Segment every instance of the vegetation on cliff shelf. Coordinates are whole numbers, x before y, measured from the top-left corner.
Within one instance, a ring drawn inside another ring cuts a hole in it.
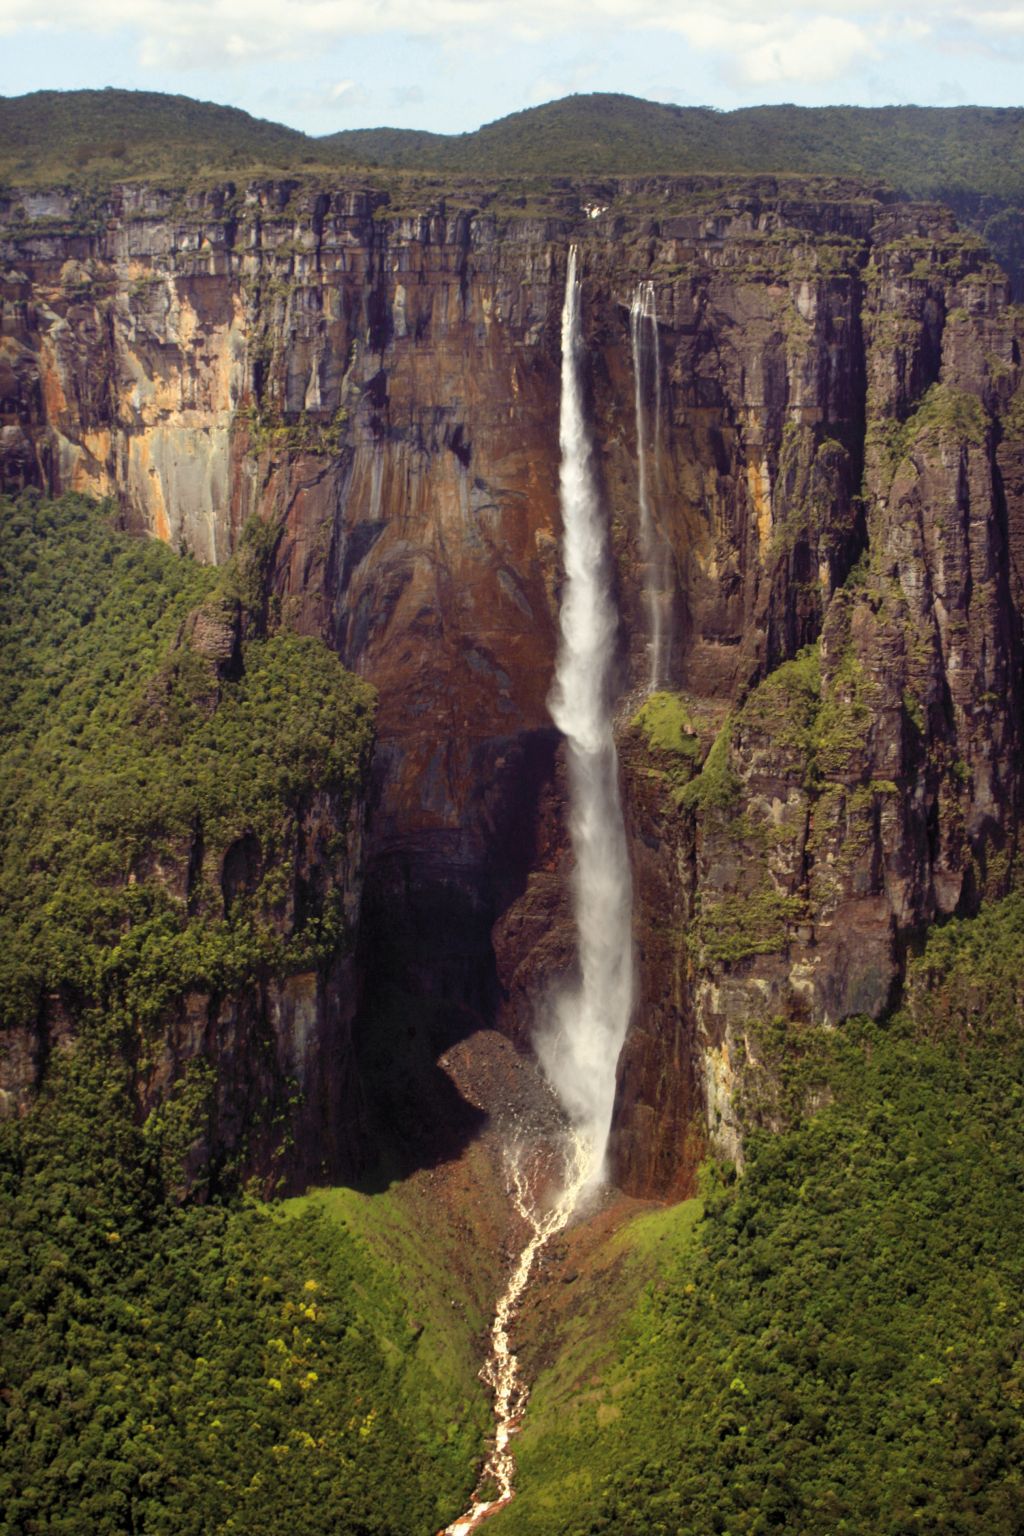
[[[641,730],[649,746],[655,750],[682,754],[692,759],[700,755],[700,739],[693,721],[692,711],[682,695],[660,690],[649,695],[630,723]]]
[[[930,386],[909,417],[903,422],[890,418],[873,418],[868,430],[867,445],[878,457],[886,484],[890,483],[900,466],[920,442],[929,438],[944,437],[957,444],[983,446],[986,435],[986,417],[982,402],[973,394],[937,383]]]
[[[113,533],[103,510],[74,495],[49,505],[27,495],[19,504],[0,503],[3,575],[0,587],[0,1007],[6,1024],[32,1022],[45,995],[58,991],[75,1011],[99,1001],[147,1025],[186,988],[222,993],[260,976],[309,968],[329,958],[344,938],[342,914],[330,891],[291,921],[286,916],[295,881],[296,828],[305,809],[326,795],[340,814],[363,775],[371,738],[372,692],[316,640],[285,633],[239,640],[245,604],[259,604],[260,537],[249,538],[238,561],[222,573],[201,569],[163,546]],[[237,848],[246,878],[225,884],[230,850]],[[212,634],[220,661],[203,652],[200,633]]]
[[[680,796],[680,803],[689,809],[723,812],[735,805],[741,793],[742,785],[731,765],[730,754],[732,739],[733,723],[730,719],[722,727],[713,742],[699,774],[685,786]]]
[[[793,659],[778,666],[749,695],[742,709],[741,726],[744,731],[758,733],[769,739],[773,747],[796,755],[807,763],[809,773],[814,757],[821,700],[821,670],[819,645],[815,644],[804,649]]]
[[[41,998],[59,990],[75,1021],[74,1040],[51,1041],[42,1093],[23,1118],[0,1123],[0,1326],[6,1339],[0,1413],[0,1532],[160,1536],[321,1536],[326,1530],[370,1536],[420,1536],[466,1503],[483,1426],[483,1395],[476,1399],[431,1274],[411,1291],[376,1229],[373,1255],[357,1234],[367,1223],[354,1196],[341,1213],[311,1200],[282,1212],[243,1198],[182,1205],[185,1189],[206,1189],[194,1165],[210,1135],[217,1064],[197,1056],[144,1120],[137,1101],[138,1025],[155,1048],[162,1044],[160,1012],[187,988],[224,989],[331,958],[344,938],[340,910],[314,889],[295,893],[294,852],[305,817],[332,828],[344,854],[346,806],[362,781],[371,734],[372,694],[313,639],[264,632],[265,570],[276,533],[262,522],[247,529],[238,559],[223,571],[203,570],[160,545],[113,532],[107,510],[73,495],[49,505],[32,496],[0,504],[2,547],[0,714],[3,864],[0,880],[0,967],[6,1023],[34,1023]],[[228,880],[229,850],[242,848],[249,880]],[[433,1369],[440,1338],[450,1369]]]
[[[625,1287],[615,1360],[569,1380],[557,1364],[536,1381],[519,1448],[519,1498],[494,1523],[507,1536],[765,1535],[796,1530],[803,1536],[906,1536],[918,1530],[976,1536],[1018,1536],[1024,1497],[1024,1155],[1019,1130],[1024,1098],[1024,896],[1015,895],[978,916],[933,931],[922,957],[911,965],[906,1009],[886,1024],[853,1023],[836,1032],[793,1026],[751,1043],[782,1080],[789,1125],[780,1135],[753,1134],[742,1180],[725,1170],[709,1179],[703,1220],[637,1305]],[[658,1218],[665,1233],[688,1211],[681,1207]]]
[[[666,691],[657,691],[648,696],[630,722],[631,729],[643,742],[646,754],[655,765],[646,770],[652,775],[666,780],[674,800],[679,801],[687,784],[699,766],[703,750],[700,727],[688,700],[682,695]]]
[[[10,1536],[42,1531],[95,1536],[281,1536],[423,1536],[465,1505],[482,1428],[483,1397],[467,1409],[462,1375],[436,1376],[430,1313],[411,1320],[404,1277],[360,1239],[357,1210],[341,1221],[313,1206],[290,1218],[251,1201],[180,1208],[167,1199],[155,1148],[136,1122],[117,1035],[98,1021],[74,1052],[59,1056],[42,1099],[24,1120],[0,1125],[0,1322],[4,1335],[5,1384],[0,1399],[0,1533]]]
[[[780,893],[766,879],[756,889],[728,894],[703,908],[695,923],[695,933],[701,946],[702,960],[708,964],[736,961],[757,954],[773,953],[783,947],[791,924],[807,916],[807,904],[802,898]]]
[[[692,747],[699,738],[681,735],[689,717],[677,695],[654,695],[632,722],[641,731],[654,776],[666,779],[674,804],[698,815],[704,856],[731,873],[736,888],[702,886],[692,932],[701,965],[717,966],[784,949],[794,926],[809,917],[803,862],[786,856],[802,841],[809,852],[820,845],[819,833],[834,828],[842,811],[848,826],[840,857],[855,857],[880,797],[896,791],[889,781],[866,780],[865,740],[874,714],[875,686],[860,664],[846,629],[832,638],[846,642],[836,655],[824,659],[819,642],[807,647],[764,677],[721,728],[698,772]],[[766,786],[782,780],[795,792],[783,805]],[[809,874],[812,887],[818,873],[812,864]]]
[[[314,419],[305,410],[292,419],[271,408],[253,405],[236,413],[235,426],[244,426],[248,434],[248,451],[256,456],[266,451],[277,457],[291,453],[306,452],[337,456],[346,440],[350,414],[348,406],[341,405],[328,420]]]

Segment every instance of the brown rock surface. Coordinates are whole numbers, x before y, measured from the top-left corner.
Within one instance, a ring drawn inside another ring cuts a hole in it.
[[[704,1137],[738,1152],[733,1096],[746,1021],[776,1015],[832,1020],[884,1007],[898,985],[903,950],[921,924],[1005,888],[1020,809],[1020,628],[1024,538],[1024,444],[1019,325],[1004,278],[944,209],[897,203],[854,183],[658,179],[537,187],[530,206],[508,187],[316,187],[290,182],[180,194],[118,188],[95,233],[32,223],[11,205],[0,233],[0,445],[4,483],[117,494],[127,522],[219,561],[255,513],[274,538],[269,600],[275,620],[324,636],[381,694],[360,959],[370,1031],[377,997],[395,987],[429,1015],[438,1049],[494,1018],[522,1038],[546,985],[572,965],[556,740],[546,710],[557,625],[559,317],[568,241],[581,243],[592,416],[615,553],[624,695],[646,671],[628,306],[638,280],[652,282],[660,325],[662,416],[653,515],[673,554],[671,680],[722,715],[799,648],[821,641],[815,746],[744,704],[727,751],[735,804],[694,810],[658,796],[639,750],[626,750],[625,777],[637,899],[638,1009],[621,1064],[615,1147],[620,1181],[636,1194],[687,1190]],[[755,948],[701,943],[712,913],[759,912]],[[209,636],[218,666],[228,637]]]

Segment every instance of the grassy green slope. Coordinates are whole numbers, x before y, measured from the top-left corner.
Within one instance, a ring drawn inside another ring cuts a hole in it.
[[[651,1296],[678,1273],[679,1266],[691,1262],[697,1225],[702,1217],[703,1201],[694,1198],[674,1206],[645,1212],[601,1238],[594,1252],[585,1256],[571,1285],[557,1284],[532,1300],[548,1314],[541,1321],[544,1363],[533,1382],[522,1434],[516,1443],[517,1485],[523,1494],[505,1520],[532,1532],[570,1530],[577,1507],[590,1510],[597,1481],[611,1469],[603,1458],[617,1437],[612,1433],[625,1409],[638,1400],[643,1382],[657,1362],[642,1340],[646,1302],[637,1307],[638,1298]]]
[[[378,1334],[388,1323],[397,1297],[401,1298],[401,1324],[383,1341],[385,1353],[402,1362],[402,1413],[415,1446],[425,1462],[464,1471],[478,1462],[491,1421],[488,1397],[479,1379],[481,1352],[491,1321],[493,1296],[487,1288],[470,1286],[452,1267],[452,1251],[465,1244],[465,1233],[454,1230],[449,1213],[425,1198],[424,1189],[397,1183],[374,1195],[340,1187],[321,1189],[283,1203],[285,1215],[307,1221],[311,1216],[344,1245],[355,1236],[367,1252],[375,1255],[376,1290],[367,1294],[368,1313],[377,1317]],[[438,1488],[438,1525],[457,1513],[450,1479]]]
[[[567,1395],[561,1365],[537,1381],[520,1446],[520,1497],[495,1521],[495,1536],[592,1536],[682,1536],[799,1531],[805,1536],[894,1536],[921,1530],[1006,1536],[1020,1532],[1024,1493],[1024,1047],[1020,974],[1024,947],[1024,897],[1017,895],[969,920],[937,929],[912,972],[908,1007],[887,1026],[852,1025],[836,1032],[766,1030],[757,1047],[781,1071],[788,1130],[753,1140],[746,1175],[707,1194],[706,1212],[620,1326],[613,1358],[575,1399]],[[652,1228],[688,1220],[685,1208],[652,1219]]]

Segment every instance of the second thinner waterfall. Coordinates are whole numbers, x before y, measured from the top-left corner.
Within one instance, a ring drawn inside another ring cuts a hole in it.
[[[651,482],[653,477],[657,486],[660,473],[661,391],[661,369],[658,325],[654,284],[648,280],[637,285],[630,309],[630,331],[635,390],[635,417],[637,444],[640,551],[645,573],[644,592],[650,654],[648,691],[666,686],[667,655],[671,642],[670,626],[666,625],[665,605],[669,571],[669,550],[656,522]],[[653,394],[653,421],[649,418],[648,401]]]
[[[496,1437],[470,1508],[446,1529],[442,1536],[468,1536],[513,1497],[514,1460],[509,1446],[528,1398],[509,1335],[537,1258],[551,1238],[568,1224],[580,1199],[603,1179],[614,1099],[616,1067],[632,1008],[632,892],[627,845],[620,801],[611,704],[611,667],[618,619],[609,586],[610,552],[594,476],[590,438],[583,407],[580,296],[576,247],[570,251],[562,319],[561,454],[560,487],[566,579],[561,606],[561,637],[550,709],[567,742],[571,839],[575,862],[573,888],[579,960],[579,985],[562,992],[537,1043],[538,1057],[573,1123],[566,1138],[562,1186],[548,1208],[541,1208],[517,1154],[510,1158],[513,1205],[531,1233],[512,1271],[491,1327],[489,1355],[482,1374],[495,1392]]]

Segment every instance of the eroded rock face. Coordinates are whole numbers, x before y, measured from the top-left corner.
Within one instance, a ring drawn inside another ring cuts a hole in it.
[[[198,913],[213,922],[230,916],[235,902],[247,898],[264,933],[301,952],[299,940],[328,915],[339,931],[329,958],[305,957],[302,969],[267,963],[249,982],[212,991],[190,990],[166,1003],[158,1021],[125,1028],[123,1042],[140,1120],[175,1114],[175,1106],[190,1098],[194,1108],[184,1162],[172,1175],[179,1193],[197,1195],[255,1178],[266,1193],[296,1192],[314,1181],[356,1177],[367,1167],[369,1124],[354,1062],[353,1030],[359,995],[356,949],[362,889],[365,798],[322,789],[294,798],[287,811],[274,865],[268,867],[259,840],[250,833],[225,845],[207,838],[198,823],[185,838],[164,842],[157,854],[147,847],[134,859],[128,882],[161,887],[193,917]],[[34,1028],[5,1028],[0,1035],[0,1117],[23,1115],[43,1084],[53,1054],[73,1047],[80,1025],[81,1001],[56,991],[42,997]],[[269,870],[284,868],[287,876],[264,885]]]
[[[943,209],[894,204],[856,184],[657,180],[549,188],[527,212],[499,188],[448,189],[409,214],[384,189],[277,183],[184,196],[121,188],[96,233],[61,231],[7,207],[0,351],[0,437],[4,482],[116,494],[128,523],[220,561],[254,514],[267,526],[274,619],[323,637],[381,693],[361,945],[369,995],[383,985],[450,1015],[454,1035],[491,1020],[524,1039],[546,989],[574,964],[557,744],[546,709],[557,634],[559,319],[568,242],[580,242],[598,471],[612,526],[624,696],[647,675],[629,309],[637,282],[652,282],[659,323],[662,413],[652,479],[653,516],[669,551],[670,680],[715,724],[783,661],[819,642],[819,682],[810,725],[743,704],[725,748],[732,796],[725,804],[676,803],[636,740],[623,753],[637,901],[638,1011],[622,1058],[615,1144],[620,1180],[635,1193],[685,1190],[705,1139],[738,1152],[734,1095],[746,1021],[777,1015],[833,1020],[884,1007],[898,984],[903,947],[920,924],[1004,888],[1019,814],[1021,572],[1024,568],[1024,429],[1018,326],[1003,277]],[[753,939],[707,943],[716,910],[727,927],[743,904],[759,919]],[[306,1018],[301,1001],[281,1001],[282,1016]]]
[[[871,253],[864,320],[868,383],[863,496],[867,543],[857,568],[826,605],[816,655],[776,672],[751,693],[735,717],[723,758],[731,783],[695,813],[694,993],[702,1040],[709,1125],[723,1149],[742,1154],[735,1096],[756,1049],[749,1029],[772,1018],[836,1023],[854,1013],[879,1014],[897,998],[905,951],[923,925],[1003,893],[1018,850],[1021,801],[1021,608],[1015,586],[1015,488],[1008,489],[1002,466],[1015,462],[1005,446],[1018,410],[1019,342],[999,291],[978,273],[943,291],[930,274],[900,271],[906,259],[899,243]]]
[[[196,1067],[209,1062],[215,1069],[205,1140],[190,1150],[191,1170],[205,1180],[257,1175],[267,1191],[292,1192],[318,1180],[356,1176],[366,1163],[367,1120],[354,1069],[353,1029],[359,993],[355,959],[361,891],[365,806],[359,797],[346,806],[334,794],[319,792],[295,809],[281,856],[290,876],[282,898],[262,916],[286,941],[334,904],[347,934],[330,963],[257,982],[226,994],[188,993],[164,1021],[158,1045],[147,1050],[136,1069],[136,1093],[142,1115],[162,1106]],[[203,876],[221,891],[225,916],[240,896],[257,897],[265,870],[258,840],[250,835],[221,849],[190,845],[166,876],[185,875],[194,886]]]

